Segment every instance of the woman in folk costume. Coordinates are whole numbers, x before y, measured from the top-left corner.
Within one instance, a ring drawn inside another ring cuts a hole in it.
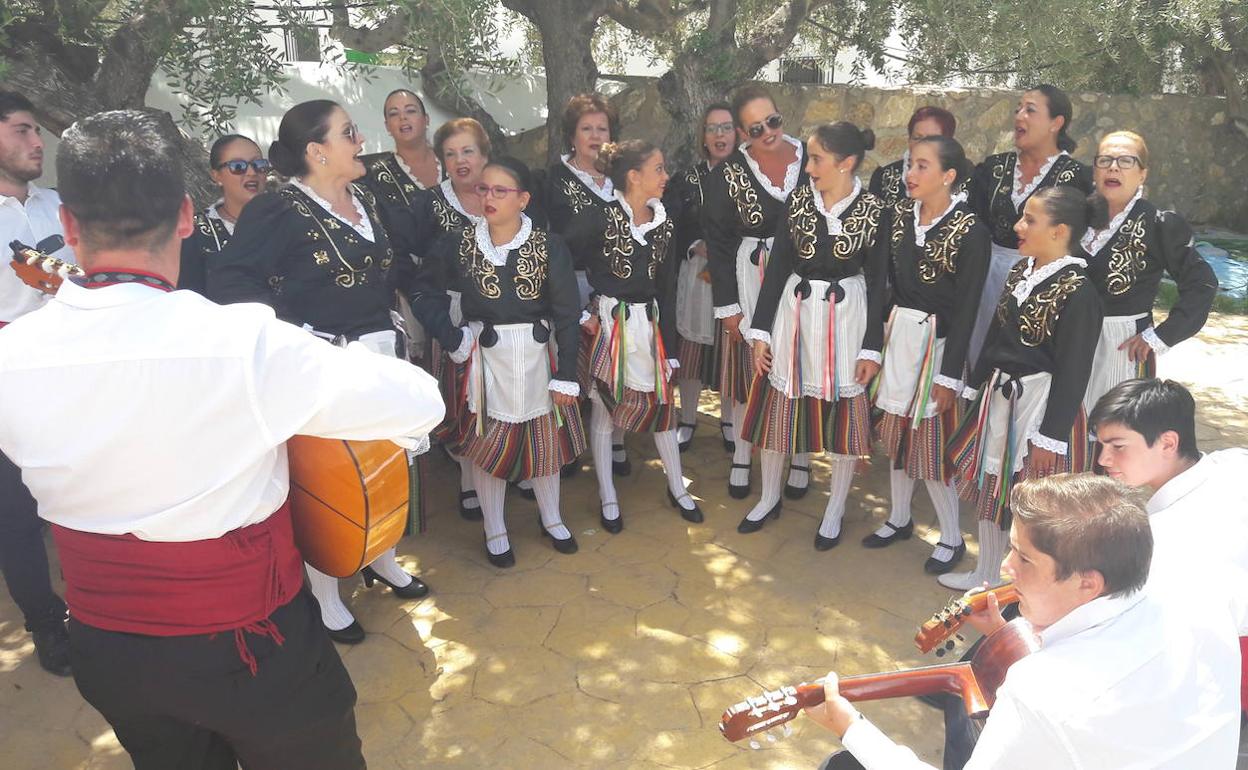
[[[617,534],[623,525],[609,460],[613,430],[652,432],[668,483],[668,500],[688,522],[701,522],[704,516],[684,486],[676,434],[676,409],[672,380],[678,364],[672,352],[676,348],[675,309],[677,258],[669,252],[674,229],[660,200],[668,178],[662,153],[649,142],[635,140],[601,147],[596,167],[613,181],[615,200],[611,206],[586,208],[568,224],[566,236],[573,253],[583,255],[593,293],[583,324],[593,336],[590,358],[592,417],[589,437],[599,484],[602,527]]]
[[[780,515],[781,479],[785,454],[829,452],[832,461],[830,495],[815,542],[816,550],[828,550],[839,543],[843,513],[857,459],[870,453],[870,402],[865,388],[880,369],[890,219],[881,199],[864,190],[855,173],[867,151],[874,146],[874,133],[844,122],[818,126],[806,143],[808,181],[794,189],[778,229],[750,329],[756,374],[741,430],[759,447],[763,496],[737,527],[743,534],[761,529],[767,517]]]
[[[992,258],[980,302],[967,360],[970,368],[976,364],[1007,275],[1019,257],[1018,240],[1013,228],[1021,217],[1025,203],[1036,191],[1050,187],[1071,185],[1086,194],[1092,191],[1092,170],[1070,157],[1077,144],[1068,134],[1074,112],[1069,97],[1055,86],[1044,84],[1025,91],[1014,114],[1014,150],[989,156],[977,166],[970,183],[970,207],[989,228],[993,236]]]
[[[912,155],[917,143],[926,137],[941,136],[952,139],[955,135],[957,123],[956,118],[951,112],[940,107],[928,105],[916,109],[909,119],[907,127],[908,146],[901,159],[879,167],[872,174],[868,190],[878,196],[890,207],[909,198],[908,177]],[[959,183],[959,188],[951,190],[955,194],[959,192],[968,178]]]
[[[719,390],[722,335],[714,318],[706,242],[703,237],[701,220],[705,180],[735,149],[735,129],[730,105],[715,102],[704,110],[702,124],[702,161],[687,171],[671,178],[665,196],[665,206],[676,225],[672,253],[681,259],[677,282],[677,329],[680,334],[678,384],[681,408],[677,439],[683,453],[691,443],[696,426],[699,396],[702,389]],[[721,433],[727,452],[733,449],[730,430],[731,412],[721,406]]]
[[[1202,329],[1217,291],[1217,276],[1195,248],[1191,227],[1174,211],[1162,211],[1144,197],[1150,155],[1143,137],[1130,131],[1114,131],[1102,139],[1093,163],[1096,189],[1108,202],[1110,222],[1103,230],[1088,229],[1081,241],[1082,255],[1088,262],[1088,271],[1102,299],[1105,315],[1083,406],[1089,414],[1099,398],[1123,380],[1154,376],[1156,357]],[[1178,298],[1162,324],[1153,326],[1152,310],[1163,273],[1168,274],[1178,286]]]
[[[972,169],[959,142],[937,134],[914,142],[908,160],[906,197],[894,205],[890,233],[889,273],[894,306],[886,326],[882,368],[875,385],[874,403],[884,412],[876,430],[890,459],[890,515],[881,527],[862,541],[865,547],[878,548],[910,537],[913,531],[911,504],[916,480],[924,481],[940,525],[940,540],[924,568],[933,575],[948,572],[963,558],[965,547],[959,525],[958,494],[950,483],[950,469],[944,461],[945,444],[957,428],[956,400],[962,389],[965,358],[977,307],[965,298],[980,296],[989,260],[991,239],[987,229],[970,210],[964,194],[955,194]]]
[[[516,564],[504,521],[504,500],[507,480],[531,479],[541,514],[542,529],[561,553],[575,553],[578,544],[561,519],[559,500],[559,471],[586,448],[577,401],[580,389],[575,377],[581,308],[570,253],[562,239],[535,227],[523,211],[531,199],[532,180],[527,168],[515,159],[501,158],[486,165],[477,191],[484,202],[482,220],[442,238],[427,266],[417,312],[435,333],[454,362],[464,364],[456,393],[464,403],[451,451],[471,464],[473,483],[482,504],[488,561],[500,568]],[[448,288],[460,293],[462,319],[453,322],[449,312]]]
[[[272,166],[252,139],[238,134],[228,134],[217,139],[209,150],[210,176],[221,189],[221,199],[195,214],[193,232],[182,242],[178,288],[204,293],[207,285],[207,271],[233,235],[235,226],[244,206],[263,191]]]
[[[430,145],[427,134],[430,121],[423,101],[414,91],[407,89],[396,89],[387,96],[383,105],[383,115],[387,131],[394,141],[394,150],[361,156],[366,169],[364,181],[379,199],[390,205],[410,207],[417,198],[420,191],[435,187],[442,181],[442,165],[438,152]]]
[[[344,109],[332,101],[316,100],[295,105],[284,116],[268,154],[276,171],[292,179],[277,192],[260,194],[244,208],[234,235],[209,278],[208,297],[221,304],[253,301],[273,305],[277,316],[337,345],[355,341],[381,355],[396,356],[399,342],[391,312],[395,289],[410,294],[416,287],[411,262],[396,258],[375,197],[366,189],[351,182],[364,174],[358,158],[364,140]],[[308,580],[331,638],[341,643],[360,643],[366,634],[340,598],[337,579],[308,566]],[[429,592],[428,586],[399,567],[392,547],[361,571],[367,587],[381,581],[401,598],[420,598]]]
[[[1008,542],[1010,492],[1017,482],[1054,473],[1083,470],[1087,446],[1086,416],[1082,406],[1102,322],[1101,302],[1082,257],[1070,256],[1079,251],[1079,240],[1088,227],[1101,228],[1107,222],[1106,201],[1099,195],[1086,196],[1074,187],[1050,187],[1031,196],[1015,229],[1022,259],[1012,267],[997,305],[982,356],[971,372],[964,394],[974,402],[947,449],[959,494],[974,503],[979,522],[980,558],[974,571],[939,575],[941,585],[959,590],[1001,582],[1000,570]]]
[[[805,149],[801,141],[784,133],[783,119],[767,89],[752,84],[737,91],[732,101],[733,116],[741,143],[704,181],[703,229],[708,251],[715,319],[719,319],[724,333],[720,388],[721,410],[732,410],[734,448],[728,488],[731,498],[744,499],[751,494],[751,457],[753,444],[741,428],[754,371],[750,343],[741,335],[749,330],[778,227],[782,228],[786,202],[792,192],[805,184]],[[804,496],[809,486],[809,456],[800,451],[792,456],[785,495],[795,500]]]

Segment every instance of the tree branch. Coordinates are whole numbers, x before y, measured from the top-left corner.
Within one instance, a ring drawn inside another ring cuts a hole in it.
[[[634,7],[625,0],[612,0],[606,5],[605,12],[613,21],[630,30],[643,35],[662,35],[668,32],[685,17],[692,13],[705,9],[708,5],[708,0],[694,0],[678,8],[667,0],[640,0]]]
[[[344,6],[334,6],[331,13],[332,22],[329,34],[348,48],[364,52],[375,53],[405,42],[409,36],[415,8],[402,8],[383,20],[375,27],[371,28],[354,27],[350,22],[348,9]]]
[[[185,25],[191,14],[189,4],[183,0],[147,0],[144,5],[106,40],[101,50],[100,65],[95,78],[95,85],[106,110],[144,107],[146,94],[152,77],[174,38]]]

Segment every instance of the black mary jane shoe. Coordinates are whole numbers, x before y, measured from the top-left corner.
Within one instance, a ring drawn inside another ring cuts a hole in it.
[[[744,485],[735,485],[731,483],[731,470],[730,472],[728,490],[730,497],[737,499],[744,499],[750,495],[752,490],[752,483],[748,482]],[[731,463],[731,469],[740,469],[751,470],[751,464],[745,464]]]
[[[924,571],[929,574],[938,575],[950,572],[964,558],[966,551],[966,546],[964,541],[955,547],[951,547],[953,552],[952,557],[947,561],[943,561],[939,560],[934,557],[929,557],[924,564]],[[945,545],[942,541],[941,545]]]
[[[519,495],[524,499],[532,501],[536,500],[536,496],[535,492],[531,486],[526,488],[519,485],[519,483],[513,483],[512,486]]]
[[[465,502],[469,499],[477,499],[477,495],[475,491],[461,491],[459,499],[459,514],[462,519],[470,521],[482,521],[483,515],[478,501],[478,505],[474,507],[465,506]]]
[[[679,452],[683,453],[687,451],[691,444],[696,431],[696,422],[692,423],[679,422],[677,430],[681,428],[689,428],[690,430],[689,438],[684,441],[678,443]]]
[[[827,551],[835,547],[839,544],[841,538],[840,534],[832,538],[828,538],[823,536],[817,532],[815,537],[814,544],[815,550],[820,551]]]
[[[793,471],[805,472],[807,477],[807,485],[802,487],[795,486],[786,482],[784,493],[785,498],[793,500],[803,499],[809,491],[810,481],[810,466],[803,467],[796,465],[791,465],[789,470],[790,476]]]
[[[733,428],[733,423],[721,423],[720,427],[722,444],[723,444],[724,451],[731,453],[735,451],[735,442],[725,434],[725,428]]]
[[[555,550],[560,553],[565,554],[573,554],[578,552],[578,544],[574,536],[570,536],[565,539],[555,538],[542,524],[541,529],[542,535],[550,539]]]
[[[862,545],[867,548],[877,549],[886,547],[899,540],[907,540],[912,536],[914,528],[913,518],[900,528],[885,520],[884,526],[892,530],[888,536],[880,536],[874,532],[863,538]]]
[[[687,491],[683,493],[680,499],[688,497],[695,506],[691,509],[687,509],[680,505],[678,498],[668,488],[667,492],[669,503],[679,511],[682,518],[692,523],[701,523],[705,520],[703,513],[691,496]]]
[[[364,641],[366,635],[364,630],[358,621],[353,620],[351,624],[344,628],[337,630],[333,630],[326,628],[327,633],[332,641],[340,644],[353,645],[358,644]]]
[[[397,586],[379,574],[369,566],[366,566],[360,571],[366,588],[371,588],[375,582],[379,582],[389,587],[396,596],[405,599],[413,599],[425,597],[429,592],[429,587],[418,577],[411,575],[412,581],[407,586]]]
[[[626,477],[630,475],[632,469],[631,462],[625,454],[625,459],[621,461],[616,461],[612,458],[612,466],[613,474],[617,476]],[[612,457],[614,458],[616,452],[625,452],[625,446],[622,444],[612,444]]]
[[[510,547],[506,551],[501,554],[494,554],[488,550],[488,537],[483,534],[483,542],[488,562],[494,566],[501,569],[509,568],[515,566],[515,560],[514,549]]]
[[[742,519],[737,528],[737,532],[743,534],[748,534],[756,532],[762,529],[767,520],[771,518],[778,518],[781,512],[782,504],[778,500],[775,505],[760,519],[756,520],[752,520],[747,517]]]
[[[622,516],[618,516],[614,519],[607,519],[604,514],[600,512],[600,523],[603,529],[611,534],[617,534],[622,531]],[[618,510],[618,503],[608,503],[601,506],[604,508],[613,504]]]

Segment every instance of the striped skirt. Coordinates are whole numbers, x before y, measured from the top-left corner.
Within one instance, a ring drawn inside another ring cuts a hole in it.
[[[641,391],[626,387],[618,400],[611,382],[614,376],[612,364],[610,332],[604,323],[593,342],[589,357],[589,369],[592,375],[595,392],[612,416],[612,422],[615,427],[631,432],[662,432],[675,429],[678,421],[678,412],[674,402],[660,403],[658,393]]]
[[[746,403],[750,397],[751,385],[754,379],[754,369],[751,343],[747,341],[737,343],[731,342],[721,332],[720,359],[719,363],[720,369],[719,390],[722,404]]]
[[[464,457],[496,478],[515,481],[553,475],[584,452],[587,445],[583,424],[578,407],[557,407],[553,411],[522,423],[509,423],[489,417],[484,418],[481,432],[478,436],[475,416],[468,408],[462,408],[454,438],[447,443],[451,453]]]
[[[788,454],[829,452],[837,455],[868,456],[871,450],[870,402],[866,393],[829,402],[809,395],[790,400],[765,378],[756,378],[751,388],[741,429],[744,436],[761,449]]]
[[[450,446],[456,439],[462,414],[466,412],[463,388],[468,363],[457,364],[451,360],[445,350],[434,339],[432,346],[433,375],[437,380],[445,407],[445,418],[430,434],[431,439],[448,445],[448,450],[455,452]]]
[[[884,412],[876,424],[876,436],[892,463],[893,468],[906,471],[907,475],[913,479],[949,481],[952,470],[945,458],[945,447],[950,437],[954,435],[958,424],[958,411],[956,406],[939,415],[921,420],[917,428],[911,431],[911,418]]]
[[[722,365],[724,338],[716,321],[716,338],[713,344],[701,344],[681,337],[676,354],[681,367],[677,373],[679,380],[695,379],[701,382],[703,389],[717,391],[721,387]]]

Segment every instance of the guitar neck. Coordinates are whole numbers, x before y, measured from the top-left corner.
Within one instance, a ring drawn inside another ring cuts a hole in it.
[[[987,609],[989,596],[995,596],[1001,606],[1020,600],[1016,588],[1011,583],[990,590],[976,593],[955,602],[924,623],[916,634],[915,641],[916,645],[921,652],[928,652],[957,632],[965,622],[967,615]]]
[[[937,665],[904,670],[846,677],[839,679],[839,693],[852,703],[893,698],[927,695],[943,692],[970,698],[969,710],[986,712],[988,708],[969,663],[962,662],[953,664]],[[825,702],[823,687],[817,684],[804,684],[797,687],[796,697],[801,708],[807,708]]]

